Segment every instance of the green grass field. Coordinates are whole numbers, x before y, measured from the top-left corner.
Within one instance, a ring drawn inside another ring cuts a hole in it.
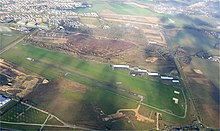
[[[4,32],[6,33],[0,32],[1,33],[0,36],[0,49],[2,49],[15,40],[23,36],[23,34],[17,31],[13,31],[9,32]]]
[[[1,127],[2,129],[13,130],[21,130],[19,131],[23,130],[21,131],[34,130],[38,130],[42,127],[38,126],[35,126],[21,125],[9,124],[1,123]]]
[[[101,12],[105,10],[109,10],[117,14],[130,15],[145,16],[149,16],[153,17],[156,16],[154,17],[160,16],[160,15],[148,9],[141,8],[135,5],[128,4],[122,3],[113,3],[112,1],[112,3],[104,1],[91,0],[90,2],[93,4],[93,7],[88,9],[79,9],[78,12],[90,12],[92,11],[100,13]]]
[[[47,114],[45,114],[39,111],[32,108],[30,108],[27,106],[20,103],[18,103],[9,110],[3,113],[3,114],[0,119],[3,121],[12,122],[18,122],[31,123],[42,124],[46,118],[47,116]],[[7,108],[7,105],[6,106]]]
[[[186,67],[185,68],[185,73],[188,78],[190,88],[189,88],[191,93],[194,100],[195,105],[196,109],[199,114],[202,121],[205,125],[210,126],[214,128],[219,128],[218,118],[219,110],[219,72],[219,63],[215,62],[213,62],[203,59],[195,57],[192,57],[192,60],[191,64]],[[193,69],[197,69],[201,70],[203,74],[196,74],[193,70]],[[194,76],[190,75],[192,74],[196,75]]]
[[[85,24],[91,24],[97,26],[97,27],[102,25],[104,22],[105,21],[101,21],[96,18],[92,19],[88,18],[80,18],[80,21]]]
[[[182,28],[186,26],[189,26],[194,27],[200,29],[204,29],[216,31],[219,31],[219,29],[217,29],[213,21],[218,21],[218,19],[216,18],[202,16],[190,15],[172,15],[168,14],[170,15],[164,15],[160,17],[162,23],[164,24],[168,24],[173,26],[174,27],[178,28]]]
[[[213,50],[209,52],[214,55],[218,55],[220,53],[216,50],[214,50],[214,46],[217,42],[217,39],[202,32],[195,29],[182,29],[174,36],[169,36],[168,34],[168,42],[171,47],[175,47],[180,46],[184,48],[189,54],[195,54],[197,52],[202,50],[206,51]]]
[[[220,90],[220,83],[219,78],[220,80],[220,74],[216,71],[219,71],[220,69],[220,64],[218,62],[214,62],[207,60],[193,57],[191,65],[195,68],[198,69],[202,70],[202,71],[207,78],[214,83],[217,88],[218,86]]]
[[[118,109],[125,108],[137,108],[137,103],[128,100],[107,90],[99,88],[95,85],[92,87],[78,86],[77,88],[78,83],[63,78],[56,81],[51,82],[50,85],[41,85],[29,95],[27,97],[28,101],[33,103],[36,106],[46,110],[55,115],[62,120],[68,123],[87,126],[97,127],[99,129],[103,128],[100,124],[100,128],[99,128],[97,120],[101,120],[97,116],[98,114],[93,107],[95,104],[98,108],[102,109],[105,114],[115,114]],[[49,120],[48,123],[52,123]]]
[[[180,89],[160,83],[145,79],[146,78],[138,78],[130,76],[127,71],[112,70],[108,64],[103,64],[81,60],[56,52],[49,51],[44,49],[37,48],[29,45],[25,45],[19,44],[19,45],[5,53],[1,55],[1,57],[14,64],[21,67],[39,74],[51,80],[58,78],[64,75],[64,72],[61,72],[51,67],[40,64],[34,63],[25,59],[29,57],[63,68],[86,76],[95,79],[100,80],[107,83],[115,85],[116,82],[122,82],[120,87],[128,89],[137,93],[141,94],[145,97],[144,102],[150,105],[163,109],[168,110],[174,113],[179,115],[183,115],[183,109],[182,105],[184,102],[182,92],[179,97],[174,95],[174,90],[180,91]],[[181,104],[175,105],[172,99],[174,96],[179,98]]]

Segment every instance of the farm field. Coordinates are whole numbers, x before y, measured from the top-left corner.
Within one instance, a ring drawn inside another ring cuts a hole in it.
[[[220,64],[217,62],[215,62],[199,58],[193,57],[192,62],[191,64],[194,69],[198,69],[202,71],[202,72],[209,80],[213,82],[213,84],[219,88],[220,90],[220,84],[219,80],[220,78],[220,74],[215,71],[218,71],[220,68]]]
[[[177,28],[183,28],[185,26],[191,26],[196,28],[212,30],[218,31],[220,29],[214,28],[218,20],[217,18],[206,17],[204,16],[189,15],[185,16],[187,15],[164,15],[160,17],[161,22],[164,24],[168,24],[176,27]]]
[[[55,68],[50,67],[47,65],[43,65],[38,63],[34,63],[25,59],[28,57],[30,57],[43,62],[47,63],[78,73],[97,80],[100,80],[107,83],[115,85],[114,83],[118,82],[118,81],[123,83],[119,87],[128,89],[144,96],[145,97],[144,102],[148,104],[159,108],[168,110],[174,113],[179,115],[183,115],[184,105],[183,94],[182,96],[182,92],[179,97],[180,102],[177,106],[172,100],[174,90],[180,91],[180,89],[160,83],[142,78],[135,78],[129,75],[127,71],[112,70],[108,64],[101,64],[94,62],[90,62],[78,59],[59,53],[37,48],[29,45],[23,45],[21,44],[7,52],[1,55],[1,57],[11,62],[16,65],[20,66],[24,68],[37,73],[51,80],[56,79],[64,75],[66,73],[57,71]],[[17,60],[16,57],[20,57],[22,59]],[[49,76],[53,74],[53,77]]]
[[[0,130],[49,131],[101,130],[154,130],[158,131],[189,130],[197,131],[201,130],[210,131],[220,130],[220,9],[219,0],[75,0],[50,1],[50,0],[13,1],[2,0],[0,6]]]
[[[106,115],[115,113],[118,109],[123,108],[135,108],[137,104],[113,93],[106,90],[101,89],[94,86],[92,88],[69,80],[64,78],[49,83],[48,84],[39,86],[36,90],[29,94],[25,99],[39,107],[45,109],[54,114],[61,119],[68,123],[79,125],[85,127],[91,127],[99,129],[103,128],[105,122],[102,122],[101,118],[97,117],[98,114],[94,108],[95,106],[101,109]],[[62,105],[59,104],[62,103]]]
[[[91,27],[87,25],[92,25],[94,29],[95,28],[96,28],[102,25],[103,22],[96,18],[86,18],[82,17],[81,16],[80,21],[85,24],[90,28],[91,28]]]
[[[92,11],[100,13],[104,10],[109,10],[117,14],[131,15],[138,16],[154,16],[156,17],[160,15],[148,9],[141,8],[136,5],[132,4],[121,3],[115,2],[109,3],[109,2],[93,0],[90,0],[90,1],[93,5],[93,7],[88,9],[82,10],[80,9],[77,11],[82,12],[87,12]]]
[[[0,50],[2,49],[12,42],[18,38],[22,37],[23,35],[23,34],[17,31],[12,30],[6,26],[1,24],[0,25]]]
[[[36,126],[22,125],[9,124],[1,123],[1,128],[5,129],[9,129],[7,128],[10,127],[10,129],[19,130],[39,130],[40,128],[40,126]]]
[[[219,125],[218,121],[219,117],[219,107],[220,103],[219,98],[219,92],[220,90],[218,85],[219,74],[215,73],[218,69],[219,63],[213,63],[209,61],[198,58],[193,57],[192,61],[190,65],[185,66],[183,70],[187,78],[191,79],[188,79],[190,88],[189,88],[192,95],[195,106],[196,109],[201,118],[200,118],[202,122],[206,124],[207,126],[211,126],[211,125],[217,129]],[[214,70],[209,70],[207,69],[208,67],[213,69]]]
[[[46,118],[47,116],[47,114],[45,114],[39,111],[25,105],[18,102],[16,105],[15,105],[10,109],[6,111],[2,114],[1,115],[1,121],[14,122],[18,122],[31,123],[42,124]]]
[[[193,55],[197,52],[201,51],[202,50],[207,51],[212,50],[210,53],[213,55],[217,55],[219,54],[218,50],[216,50],[215,51],[214,46],[217,42],[217,39],[213,37],[206,34],[200,30],[193,28],[192,29],[188,28],[182,28],[184,29],[176,30],[167,30],[166,36],[167,36],[169,46],[173,48],[180,46],[184,48],[183,49],[189,53],[189,55]]]
[[[74,51],[80,54],[84,54],[90,56],[97,56],[110,58],[115,55],[117,55],[117,54],[133,47],[134,47],[134,45],[128,42],[123,41],[109,40],[108,39],[98,40],[90,36],[80,35],[82,34],[76,36],[72,36],[68,41],[69,41],[69,47]],[[79,43],[80,41],[80,45]]]

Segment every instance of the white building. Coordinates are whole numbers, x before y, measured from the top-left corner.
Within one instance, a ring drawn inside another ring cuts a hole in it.
[[[180,93],[181,92],[175,91],[174,92],[174,93],[179,95]]]
[[[112,67],[113,69],[118,68],[125,69],[129,69],[129,65],[112,65]]]
[[[139,70],[135,70],[139,73],[147,73],[147,70],[137,69]]]
[[[173,80],[173,77],[165,76],[161,76],[161,79],[164,80]]]
[[[179,80],[172,80],[173,83],[179,83]]]
[[[173,99],[176,105],[177,104],[178,104],[179,99],[178,101],[178,99],[173,97]]]
[[[148,72],[146,73],[150,76],[159,76],[159,73],[154,72],[150,73],[152,72]]]

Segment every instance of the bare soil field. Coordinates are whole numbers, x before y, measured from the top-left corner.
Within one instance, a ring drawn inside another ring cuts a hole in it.
[[[53,37],[55,38],[49,37],[41,37],[36,36],[32,37],[32,39],[38,41],[47,42],[55,44],[66,44],[68,39],[66,38],[57,38]]]
[[[144,33],[151,33],[157,35],[160,33],[159,30],[151,29],[144,28],[142,29]]]
[[[18,93],[17,96],[21,98],[30,93],[36,84],[38,83],[39,79],[38,78],[34,78],[28,81],[26,80],[22,85],[22,87],[27,87],[23,90],[21,91],[23,92]]]
[[[17,97],[22,98],[26,95],[30,93],[41,78],[33,75],[29,75],[22,72],[18,70],[10,64],[6,62],[2,59],[0,59],[0,75],[1,79],[0,88],[0,92],[1,92],[8,95],[7,96]]]
[[[160,36],[162,40],[162,43],[166,43],[166,39],[164,35],[162,35],[164,34],[160,32]]]
[[[136,65],[144,66],[146,65],[144,53],[143,49],[136,47],[129,49],[126,51],[119,53],[120,54],[112,58],[113,63],[126,63],[136,66],[134,65],[138,66]],[[137,60],[137,56],[139,56],[138,58]]]
[[[157,61],[159,59],[156,57],[150,57],[145,60],[147,62],[153,63]]]
[[[162,35],[164,34],[158,31],[160,30],[155,30],[154,28],[154,31],[149,29],[143,29],[143,30],[145,33],[146,37],[150,40],[154,41],[155,42],[161,43],[166,45],[166,40],[164,35]]]
[[[85,24],[87,27],[92,28],[97,28],[97,26],[92,24]]]
[[[153,39],[160,40],[162,41],[161,36],[157,34],[147,33],[145,33],[147,38],[149,39]]]
[[[203,72],[201,70],[197,69],[193,69],[194,72],[198,74],[203,74]]]
[[[80,34],[79,35],[72,37],[70,37],[68,41],[68,45],[67,46],[74,50],[76,52],[80,54],[96,56],[105,57],[110,57],[115,56],[119,53],[131,48],[135,46],[134,45],[128,42],[117,40],[102,39],[98,39],[93,37],[87,36]]]
[[[141,24],[145,23],[154,24],[159,24],[160,22],[160,20],[159,19],[155,17],[151,17],[137,16],[124,15],[112,14],[101,13],[100,15],[103,17],[105,18],[103,19],[116,20],[125,21],[130,22],[128,21],[133,22],[137,22],[137,23],[139,22]]]

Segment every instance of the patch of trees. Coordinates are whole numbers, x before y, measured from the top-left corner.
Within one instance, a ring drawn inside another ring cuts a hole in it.
[[[75,32],[77,32],[87,34],[92,34],[93,32],[93,30],[87,27],[76,27],[78,28],[75,27],[63,26],[64,27],[66,31]]]
[[[217,43],[214,45],[214,49],[220,50],[220,43]]]
[[[166,47],[158,45],[157,45],[150,44],[146,46],[145,51],[145,56],[148,57],[159,57],[166,60],[168,62],[172,64],[172,63],[176,63],[174,61],[174,57],[176,57],[180,58],[181,61],[186,64],[190,64],[191,60],[192,60],[191,56],[187,54],[185,50],[181,47],[176,48],[172,49],[169,49]]]
[[[197,58],[198,57],[203,59],[207,59],[212,56],[206,51],[202,50],[196,53]]]
[[[150,44],[146,46],[145,51],[145,56],[148,57],[161,57],[162,59],[166,59],[164,60],[171,62],[169,63],[174,63],[174,60],[172,51],[171,51],[166,47],[158,45],[157,45]]]
[[[70,48],[69,48],[64,44],[51,44],[47,42],[47,43],[42,41],[38,41],[31,39],[25,39],[25,41],[35,46],[42,47],[40,48],[45,48],[50,50],[61,51],[69,52],[73,52],[74,51]]]
[[[183,56],[185,57],[181,57],[180,60],[181,61],[186,64],[190,64],[192,60],[191,56]]]

